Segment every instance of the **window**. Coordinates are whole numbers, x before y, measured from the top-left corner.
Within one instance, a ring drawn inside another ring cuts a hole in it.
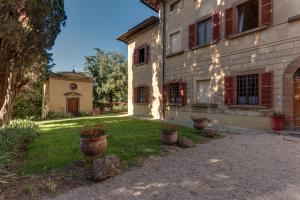
[[[249,30],[259,27],[259,0],[251,0],[247,2],[238,6],[237,5],[238,19],[238,33],[240,33]]]
[[[207,104],[211,103],[211,85],[210,80],[196,81],[196,91],[197,89],[196,96],[196,103],[199,104],[205,103]]]
[[[180,102],[180,87],[179,83],[173,83],[169,85],[169,102],[173,104],[179,104]]]
[[[145,61],[145,48],[143,47],[144,48],[140,48],[138,54],[138,63],[141,64],[139,63],[144,63]]]
[[[175,2],[170,5],[170,12],[174,11],[178,9],[180,4],[180,0],[179,0]]]
[[[133,55],[133,59],[134,65],[142,64],[146,64],[148,62],[149,58],[150,49],[149,45],[145,44],[135,49]]]
[[[174,53],[178,52],[182,50],[181,32],[179,31],[170,35],[170,53]]]
[[[137,103],[145,103],[146,102],[145,95],[145,88],[143,87],[138,87],[137,90]]]
[[[257,74],[253,75],[249,75],[237,76],[237,104],[242,105],[258,105],[259,103],[259,75]]]
[[[199,22],[197,25],[197,45],[204,45],[211,42],[212,40],[212,19],[211,17],[209,18]]]

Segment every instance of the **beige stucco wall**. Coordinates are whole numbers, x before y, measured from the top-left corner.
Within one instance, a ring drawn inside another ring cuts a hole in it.
[[[128,114],[145,117],[152,117],[156,119],[162,119],[162,103],[161,105],[162,97],[162,71],[161,73],[162,54],[161,39],[159,29],[159,25],[155,25],[137,35],[129,41],[128,48]],[[139,104],[133,104],[133,89],[140,86],[149,86],[151,93],[151,105]],[[133,66],[133,56],[134,49],[146,43],[150,46],[150,59],[147,64]]]
[[[75,92],[81,95],[77,96],[80,98],[79,103],[79,112],[82,112],[91,113],[93,108],[93,83],[89,81],[80,81],[76,80],[60,79],[52,77],[50,77],[48,81],[44,84],[44,104],[43,102],[44,110],[43,108],[44,113],[49,111],[54,112],[67,112],[67,98],[73,96],[67,96],[64,94],[68,93]],[[73,91],[69,88],[70,83],[74,83],[78,85],[78,86],[77,90]]]
[[[166,59],[166,71],[165,76],[166,82],[179,80],[187,82],[187,105],[183,107],[167,107],[166,116],[168,120],[172,120],[184,123],[190,123],[190,115],[198,115],[210,117],[215,123],[219,123],[250,128],[270,129],[269,114],[274,110],[279,111],[283,111],[283,75],[287,66],[300,55],[300,21],[288,23],[288,18],[300,14],[300,0],[273,0],[274,4],[274,16],[273,25],[266,29],[251,33],[237,38],[229,39],[224,38],[216,44],[194,50],[188,49],[188,26],[195,21],[216,11],[222,12],[233,4],[242,1],[236,0],[197,0],[193,1],[187,0],[183,0],[182,8],[172,13],[166,13],[167,19],[167,29],[166,38],[167,48],[169,45],[169,35],[180,29],[182,33],[182,44],[184,53],[176,56],[170,57]],[[223,104],[223,86],[224,76],[235,74],[251,72],[253,70],[274,71],[273,109],[253,109],[229,108]],[[213,89],[213,102],[219,105],[216,109],[209,109],[193,107],[196,81],[210,78]],[[135,38],[138,41],[149,37],[145,33]],[[131,47],[129,44],[129,59],[132,55]],[[166,2],[168,6],[176,0],[170,0]],[[224,34],[224,17],[222,20],[222,31]]]

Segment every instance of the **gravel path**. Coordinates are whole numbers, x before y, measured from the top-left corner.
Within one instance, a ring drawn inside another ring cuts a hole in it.
[[[248,135],[229,135],[224,138],[213,141],[209,143],[200,145],[196,148],[183,150],[162,158],[153,161],[140,168],[128,172],[120,176],[92,186],[86,187],[78,188],[56,198],[63,200],[69,199],[92,200],[113,200],[117,199],[124,200],[139,200],[150,199],[173,200],[207,200],[214,199],[226,200],[245,199],[300,200],[300,138],[263,134],[250,134]]]

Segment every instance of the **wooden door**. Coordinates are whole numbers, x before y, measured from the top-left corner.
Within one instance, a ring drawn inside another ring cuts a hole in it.
[[[300,126],[300,79],[295,79],[294,82],[294,116],[295,126]]]
[[[79,99],[77,98],[68,98],[67,101],[68,113],[70,113],[76,116],[77,115],[79,114]]]

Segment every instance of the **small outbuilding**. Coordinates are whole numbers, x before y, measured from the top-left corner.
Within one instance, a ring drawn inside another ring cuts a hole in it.
[[[48,78],[43,87],[43,117],[47,116],[49,112],[60,113],[70,113],[76,116],[80,115],[82,113],[92,113],[93,107],[93,79],[86,73],[78,72],[72,71],[74,72],[65,72],[51,73]]]

